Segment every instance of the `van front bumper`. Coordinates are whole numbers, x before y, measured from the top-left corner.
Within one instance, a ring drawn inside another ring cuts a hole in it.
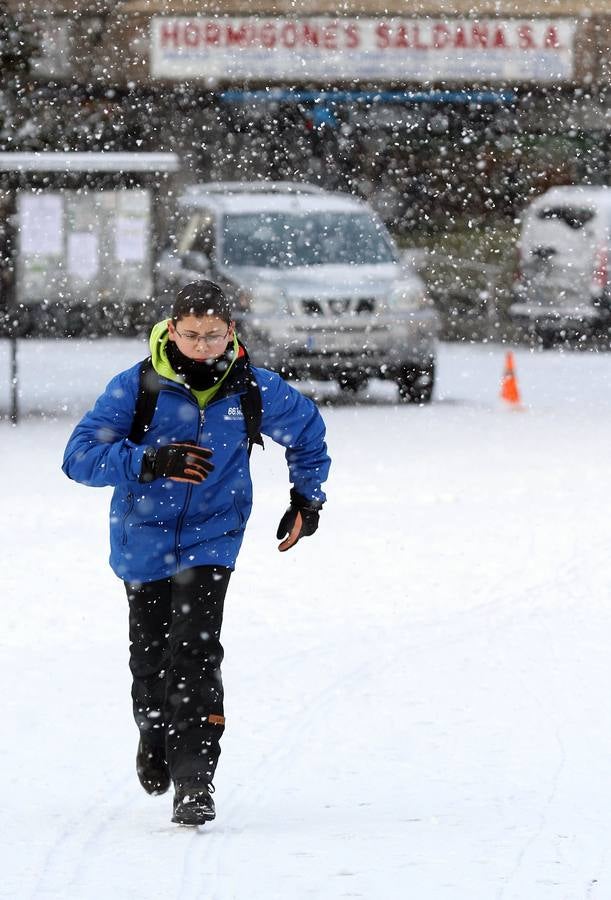
[[[362,373],[371,376],[389,377],[389,373],[397,372],[406,364],[428,365],[435,357],[436,341],[439,330],[439,319],[434,309],[428,309],[398,316],[377,316],[364,323],[362,316],[346,319],[318,321],[313,317],[271,317],[248,320],[247,343],[253,362],[283,373],[326,379],[338,378],[344,372]]]

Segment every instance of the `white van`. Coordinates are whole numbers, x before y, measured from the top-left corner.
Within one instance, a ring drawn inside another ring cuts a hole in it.
[[[436,341],[440,321],[424,284],[407,255],[401,254],[388,231],[366,202],[344,193],[328,192],[312,184],[285,182],[223,182],[193,185],[180,194],[175,234],[159,260],[159,280],[169,305],[177,290],[189,281],[208,276],[221,285],[236,309],[239,327],[255,362],[292,378],[334,379],[342,389],[352,392],[364,387],[370,377],[396,381],[400,400],[422,404],[431,402],[435,377]]]
[[[551,189],[534,200],[524,214],[518,247],[519,267],[513,303],[510,307],[510,318],[526,328],[546,345],[571,337],[607,332],[611,324],[611,290],[609,266],[611,262],[611,187],[564,186]]]

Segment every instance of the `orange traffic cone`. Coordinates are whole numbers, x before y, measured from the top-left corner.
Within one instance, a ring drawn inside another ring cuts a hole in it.
[[[502,379],[500,397],[508,404],[515,408],[519,406],[521,400],[515,372],[513,353],[507,351],[505,362],[505,367]]]

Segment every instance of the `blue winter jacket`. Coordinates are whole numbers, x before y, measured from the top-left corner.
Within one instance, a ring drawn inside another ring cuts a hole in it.
[[[219,565],[234,569],[253,501],[245,423],[240,404],[240,380],[230,372],[220,392],[202,409],[186,386],[164,378],[154,415],[144,443],[138,446],[129,440],[139,382],[139,363],[113,378],[95,404],[76,427],[67,444],[62,470],[76,482],[97,487],[114,486],[110,515],[110,565],[118,577],[129,582],[147,582],[169,577],[183,569],[201,565]],[[275,373],[250,366],[261,392],[263,412],[260,431],[285,447],[290,479],[297,491],[309,499],[324,501],[321,484],[326,480],[330,464],[325,442],[325,425],[315,405]],[[212,449],[215,469],[200,486],[163,478],[144,485],[139,480],[145,448],[174,442],[192,442]]]

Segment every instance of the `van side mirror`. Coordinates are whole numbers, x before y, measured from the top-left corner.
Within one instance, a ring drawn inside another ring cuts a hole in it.
[[[182,262],[184,267],[192,271],[204,273],[208,273],[211,267],[209,259],[206,254],[200,251],[192,250],[182,254]]]

